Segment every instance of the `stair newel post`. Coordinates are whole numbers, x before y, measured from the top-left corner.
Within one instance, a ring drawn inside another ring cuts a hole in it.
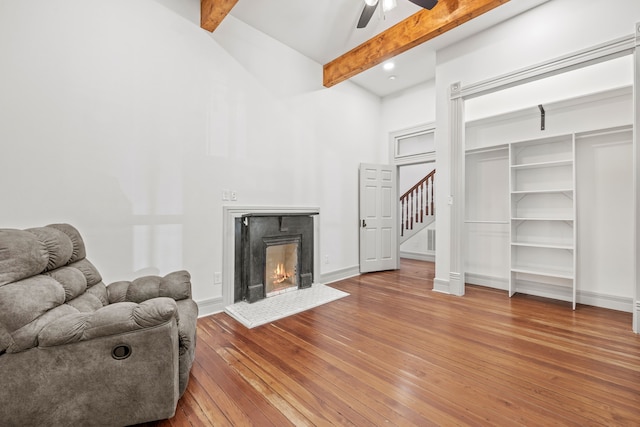
[[[428,185],[428,181],[429,180],[425,181],[423,185],[424,199],[424,204],[423,211],[424,215],[429,215],[428,208],[429,198]]]
[[[413,230],[413,225],[414,217],[413,219],[414,205],[414,201],[413,190],[410,194],[410,209],[411,207],[410,216],[410,225],[409,229]]]
[[[434,205],[434,183],[435,171],[434,169],[434,173],[431,178],[431,205],[430,207],[431,215],[433,215],[435,214]]]
[[[405,199],[403,198],[401,198],[401,222],[401,236],[404,236],[404,219],[403,219],[405,207]]]
[[[425,185],[425,190],[426,194],[425,199],[425,215],[429,215],[429,180],[426,180]]]
[[[429,215],[429,209],[430,195],[429,190],[430,184],[430,180],[427,180],[426,184],[425,182],[427,194],[427,202],[425,208],[426,214]]]
[[[408,194],[406,198],[405,196],[406,205],[405,216],[405,229],[409,230],[409,213],[408,215],[409,209],[409,203]]]
[[[418,224],[419,222],[419,197],[420,199],[419,187],[414,190],[414,194],[416,195],[415,200],[415,223]]]
[[[419,187],[420,197],[420,217],[419,221],[422,223],[424,220],[424,184]]]

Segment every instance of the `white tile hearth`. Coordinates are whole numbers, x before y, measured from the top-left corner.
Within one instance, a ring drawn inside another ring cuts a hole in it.
[[[304,289],[300,289],[260,300],[251,304],[245,301],[242,301],[229,306],[225,307],[225,312],[248,328],[252,328],[258,326],[304,311],[349,295],[348,293],[320,284],[313,284],[310,288]]]

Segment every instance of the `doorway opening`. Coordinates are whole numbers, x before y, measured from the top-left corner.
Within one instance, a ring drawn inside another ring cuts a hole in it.
[[[435,215],[435,180],[436,174],[435,162],[431,161],[398,166],[398,184],[400,219],[399,240],[399,258],[435,262],[435,234],[436,230]]]

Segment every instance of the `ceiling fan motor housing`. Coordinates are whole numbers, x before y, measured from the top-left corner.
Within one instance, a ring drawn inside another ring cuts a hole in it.
[[[412,2],[417,5],[426,9],[431,10],[438,2],[438,0],[409,0]]]
[[[377,0],[365,0],[365,5],[357,24],[357,28],[362,28],[366,27],[378,5],[379,1]],[[438,0],[408,0],[413,3],[423,8],[430,10],[438,3]]]

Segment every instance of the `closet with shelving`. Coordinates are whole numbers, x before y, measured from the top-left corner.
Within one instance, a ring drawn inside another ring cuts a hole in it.
[[[512,143],[509,146],[510,170],[510,259],[509,296],[517,292],[540,294],[571,302],[574,309],[576,302],[576,230],[575,171],[574,165],[575,153],[575,142],[573,134]]]
[[[526,294],[566,301],[573,310],[577,304],[588,304],[631,312],[634,297],[633,271],[634,267],[632,230],[634,226],[633,209],[632,138],[633,140],[631,88],[620,88],[547,105],[547,128],[541,131],[538,106],[467,122],[465,132],[466,153],[465,168],[465,279],[467,283],[503,289],[510,295]]]

